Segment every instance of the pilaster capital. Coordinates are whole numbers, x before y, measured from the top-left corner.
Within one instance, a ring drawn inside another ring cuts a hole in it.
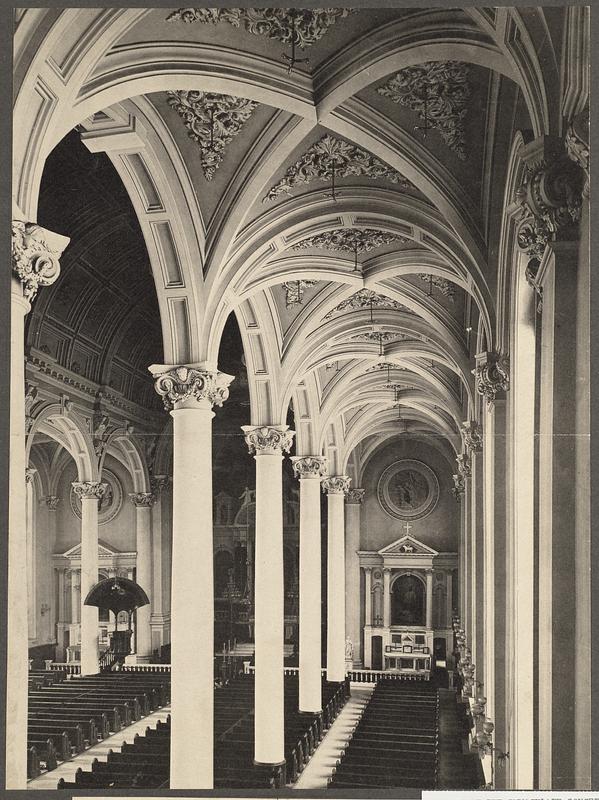
[[[332,477],[327,477],[322,480],[322,490],[328,494],[340,494],[345,495],[349,491],[351,478],[347,476],[330,476]]]
[[[462,433],[465,447],[470,454],[481,452],[483,447],[483,434],[482,429],[478,422],[470,420],[462,422]]]
[[[50,511],[56,511],[60,502],[60,497],[53,495],[49,495],[44,498],[44,501]]]
[[[129,497],[132,503],[136,508],[143,507],[150,507],[156,502],[156,498],[154,494],[150,492],[141,492],[139,493],[130,493]]]
[[[282,454],[284,451],[288,453],[292,446],[295,431],[289,430],[287,425],[264,425],[262,426],[242,426],[245,438],[250,454],[260,455],[261,454]]]
[[[389,578],[392,571],[392,568],[390,567],[383,567],[383,573],[384,577]]]
[[[27,484],[29,484],[33,482],[34,477],[37,472],[37,469],[33,467],[26,467],[25,472],[25,480]]]
[[[462,453],[457,456],[456,460],[458,468],[458,473],[465,479],[470,478],[472,473],[471,463],[469,457],[467,453]]]
[[[495,352],[484,352],[476,355],[476,366],[473,372],[475,379],[476,389],[479,394],[486,398],[488,405],[492,405],[497,398],[497,394],[509,391],[509,359],[507,355],[503,355]]]
[[[103,497],[106,491],[107,487],[106,483],[86,481],[72,482],[73,489],[76,495],[82,500],[92,499],[99,500]]]
[[[14,275],[21,283],[24,297],[29,301],[33,300],[40,286],[48,286],[55,282],[60,272],[59,258],[69,242],[70,238],[48,231],[35,223],[19,220],[12,220],[12,270]]]
[[[365,490],[362,488],[355,487],[353,488],[349,488],[346,495],[346,503],[354,505],[361,505],[363,502],[365,494]]]
[[[366,573],[372,573],[373,566],[365,566],[364,569]]]
[[[459,502],[465,492],[465,480],[463,476],[459,474],[455,474],[452,476],[454,485],[452,488],[452,492],[457,501]]]
[[[319,479],[326,475],[328,459],[322,456],[293,456],[291,459],[295,476],[300,479]]]
[[[148,368],[155,380],[155,390],[163,399],[164,406],[167,411],[176,410],[183,408],[195,408],[201,402],[219,406],[228,398],[229,392],[228,387],[235,377],[209,368],[202,364],[180,365],[153,365]]]
[[[166,475],[151,475],[150,478],[150,486],[153,494],[156,499],[165,491],[170,487],[172,480],[170,476]]]

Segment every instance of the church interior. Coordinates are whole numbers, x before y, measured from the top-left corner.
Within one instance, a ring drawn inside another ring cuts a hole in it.
[[[387,8],[28,8],[15,11],[6,755],[7,789],[265,790],[592,789],[590,522],[589,8],[583,6],[426,8],[395,5]]]

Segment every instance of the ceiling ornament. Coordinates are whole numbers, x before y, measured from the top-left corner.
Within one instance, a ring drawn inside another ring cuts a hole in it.
[[[368,228],[341,228],[328,231],[308,237],[292,245],[291,249],[296,251],[313,248],[321,248],[333,251],[350,252],[354,254],[354,268],[358,269],[358,255],[392,243],[405,244],[409,242],[408,238],[395,233]]]
[[[287,169],[284,178],[271,188],[262,201],[272,200],[283,194],[290,194],[293,189],[301,185],[310,183],[315,180],[326,182],[345,177],[360,176],[376,179],[385,179],[406,189],[413,186],[404,176],[366,151],[346,141],[327,134],[308,149],[297,162]]]
[[[326,315],[324,319],[330,319],[335,313],[342,312],[348,309],[353,310],[361,310],[379,308],[399,310],[405,312],[411,313],[412,312],[400,303],[386,296],[367,289],[361,289],[350,297],[343,301]]]
[[[367,332],[361,333],[351,337],[352,340],[361,341],[365,341],[388,342],[396,340],[398,337],[397,333],[378,331],[369,331]]]
[[[255,101],[238,97],[207,92],[178,90],[167,92],[169,105],[176,110],[187,128],[189,137],[200,146],[200,161],[206,180],[210,181],[222,162],[225,154],[226,147],[240,131],[258,105]]]
[[[305,289],[316,285],[317,281],[300,279],[301,280],[289,281],[282,284],[286,294],[286,307],[289,308],[302,304],[304,292]]]
[[[418,277],[429,284],[428,295],[432,296],[432,291],[433,287],[437,288],[441,294],[451,300],[452,302],[455,301],[455,287],[453,283],[444,278],[430,274],[419,274]]]
[[[418,113],[424,124],[416,127],[426,137],[428,130],[437,129],[447,145],[462,161],[467,158],[464,122],[472,92],[468,80],[469,68],[466,63],[455,61],[431,61],[423,64],[408,67],[400,71],[385,84],[376,90],[379,94]]]
[[[405,371],[407,370],[407,368],[398,366],[397,364],[388,362],[380,362],[376,364],[369,367],[366,371],[367,373],[377,371],[387,370],[389,376],[389,370],[396,369],[394,370]]]

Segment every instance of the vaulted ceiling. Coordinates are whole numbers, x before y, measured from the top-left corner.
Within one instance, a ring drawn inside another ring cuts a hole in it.
[[[133,204],[137,224],[114,203],[107,219],[89,218],[89,235],[78,228],[66,256],[84,271],[84,262],[102,254],[105,282],[79,322],[64,285],[46,304],[81,337],[101,339],[115,329],[111,315],[133,314],[129,328],[120,322],[116,354],[137,374],[148,366],[155,339],[136,335],[144,320],[160,315],[165,361],[217,361],[221,333],[230,314],[236,314],[245,352],[253,423],[282,423],[293,404],[298,452],[326,452],[336,470],[344,470],[369,437],[433,434],[459,448],[460,422],[473,414],[473,354],[496,343],[498,261],[510,157],[516,132],[559,132],[556,87],[561,44],[559,15],[540,10],[388,8],[375,10],[327,9],[131,9],[121,15],[86,72],[60,125],[76,125],[89,153],[107,153]],[[128,307],[119,280],[138,270],[138,293]],[[147,262],[153,274],[159,312],[145,272]]]

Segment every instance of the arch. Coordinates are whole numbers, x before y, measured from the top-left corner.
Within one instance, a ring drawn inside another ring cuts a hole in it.
[[[68,411],[64,404],[48,403],[39,408],[36,413],[27,438],[26,449],[26,459],[29,457],[34,436],[36,432],[45,432],[61,444],[69,453],[75,462],[79,481],[99,481],[99,471],[91,437],[84,420],[78,413],[72,410]]]

